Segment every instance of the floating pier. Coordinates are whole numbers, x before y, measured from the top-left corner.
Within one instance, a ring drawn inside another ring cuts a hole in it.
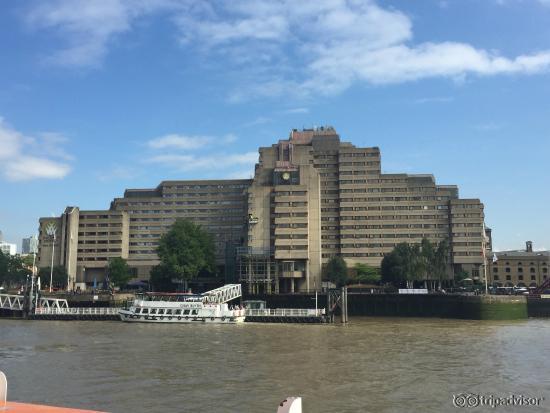
[[[326,317],[324,309],[247,309],[245,312],[245,322],[277,323],[325,323],[329,321],[328,317]]]
[[[29,314],[27,319],[36,320],[111,320],[116,321],[120,320],[119,312],[119,308],[113,307],[90,307],[86,308],[37,308],[34,314]]]

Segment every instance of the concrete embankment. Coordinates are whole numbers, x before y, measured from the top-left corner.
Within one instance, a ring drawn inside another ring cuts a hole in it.
[[[550,299],[529,299],[529,305],[526,296],[470,296],[433,294],[425,295],[373,294],[360,294],[348,293],[348,312],[350,316],[385,316],[408,317],[431,317],[486,320],[504,320],[525,319],[529,317],[550,317]],[[313,308],[315,304],[315,296],[311,294],[289,294],[287,295],[260,295],[246,296],[245,299],[258,300],[266,300],[268,308]],[[326,296],[319,294],[318,299],[318,307],[326,307]]]

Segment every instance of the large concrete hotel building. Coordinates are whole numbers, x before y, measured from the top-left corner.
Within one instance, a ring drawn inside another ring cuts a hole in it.
[[[437,185],[433,175],[382,174],[380,152],[377,147],[360,148],[343,141],[332,127],[291,131],[289,138],[268,147],[260,148],[254,178],[246,180],[165,181],[153,189],[128,189],[122,198],[114,198],[108,210],[84,210],[71,206],[58,218],[40,218],[39,266],[49,267],[54,244],[54,264],[66,266],[72,285],[82,286],[103,280],[109,257],[126,258],[138,279],[147,279],[151,268],[159,262],[155,250],[159,238],[177,218],[188,218],[203,226],[215,236],[219,271],[229,279],[246,283],[250,291],[287,292],[310,290],[320,286],[322,267],[332,256],[340,255],[351,265],[358,262],[379,266],[384,255],[400,242],[418,243],[424,237],[437,242],[448,238],[451,249],[450,261],[454,270],[463,269],[478,277],[483,263],[484,219],[483,204],[477,199],[461,199],[455,185]]]

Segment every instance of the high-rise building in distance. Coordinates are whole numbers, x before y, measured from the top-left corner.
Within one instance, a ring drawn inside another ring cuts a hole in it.
[[[34,245],[36,245],[36,239],[32,237],[27,237],[29,238],[23,238],[22,241],[22,250],[21,252],[23,255],[32,253],[34,249]]]
[[[289,138],[260,149],[253,180],[164,181],[155,189],[128,189],[122,198],[115,198],[107,211],[85,211],[69,206],[60,218],[40,218],[39,266],[49,266],[55,237],[54,261],[65,266],[73,283],[92,283],[103,278],[109,257],[125,257],[137,278],[147,279],[151,268],[159,262],[155,250],[161,236],[177,218],[187,218],[201,225],[213,234],[216,244],[218,265],[228,278],[246,283],[250,291],[285,292],[311,290],[321,285],[322,266],[333,256],[340,255],[351,265],[358,262],[379,266],[384,255],[400,242],[419,243],[424,237],[436,242],[448,240],[450,247],[449,261],[453,270],[464,270],[479,278],[484,246],[484,207],[479,199],[460,199],[455,185],[437,185],[432,175],[382,174],[380,152],[377,147],[360,148],[343,141],[332,127],[291,131]]]

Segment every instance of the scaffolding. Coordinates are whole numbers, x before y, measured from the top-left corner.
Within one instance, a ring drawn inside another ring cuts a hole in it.
[[[239,282],[246,284],[247,289],[249,294],[254,294],[265,293],[270,294],[274,292],[278,294],[278,280],[276,264],[273,258],[271,249],[267,249],[247,247],[238,247],[236,253],[236,264]]]

